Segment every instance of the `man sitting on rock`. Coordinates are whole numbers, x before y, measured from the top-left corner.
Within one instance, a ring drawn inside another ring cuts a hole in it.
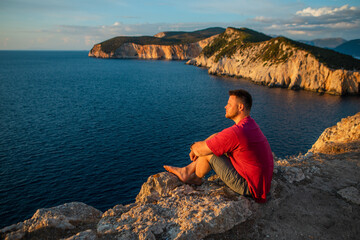
[[[258,202],[266,202],[266,195],[270,189],[274,165],[273,158],[269,143],[257,124],[250,116],[250,112],[252,104],[252,97],[246,90],[234,90],[229,92],[229,100],[225,107],[226,111],[225,117],[234,121],[234,125],[210,136],[205,141],[196,142],[190,147],[191,151],[189,155],[192,162],[187,166],[181,168],[170,166],[163,166],[166,170],[176,175],[183,183],[200,185],[204,176],[212,169],[213,169],[226,185],[239,194],[247,196],[251,196]]]

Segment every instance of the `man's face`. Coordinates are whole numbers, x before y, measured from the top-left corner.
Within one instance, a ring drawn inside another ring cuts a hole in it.
[[[225,117],[229,119],[233,119],[239,114],[240,114],[239,104],[241,104],[239,100],[235,97],[237,96],[230,96],[227,105],[225,106],[226,112]]]

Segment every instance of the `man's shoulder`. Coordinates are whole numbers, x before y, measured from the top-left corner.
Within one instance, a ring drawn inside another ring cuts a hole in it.
[[[238,128],[239,127],[235,124],[222,130],[221,133],[227,133],[229,134],[236,133],[236,132]]]
[[[228,127],[224,129],[215,135],[214,138],[208,140],[215,141],[221,141],[228,140],[236,138],[236,137],[238,134],[236,129],[236,125],[235,125]]]
[[[241,121],[236,125],[239,129],[248,129],[259,128],[259,126],[255,120],[249,116],[247,117]]]
[[[252,124],[256,124],[256,122],[250,115],[246,117],[240,121],[237,125],[245,125]]]

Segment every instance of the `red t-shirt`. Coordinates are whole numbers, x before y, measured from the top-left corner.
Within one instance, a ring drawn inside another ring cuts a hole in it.
[[[270,190],[274,164],[273,162],[273,158],[269,143],[257,124],[250,116],[248,116],[240,121],[239,123],[225,129],[212,138],[206,141],[207,145],[216,156],[220,156],[226,153],[230,159],[233,165],[239,174],[247,180],[249,188],[254,198],[258,202],[266,202],[266,195]]]

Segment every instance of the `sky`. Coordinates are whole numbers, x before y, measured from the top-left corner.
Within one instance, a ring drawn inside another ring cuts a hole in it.
[[[93,45],[117,36],[152,36],[159,32],[166,31],[191,31],[203,29],[210,27],[233,27],[237,28],[246,27],[273,36],[281,35],[296,40],[310,40],[320,38],[328,38],[339,37],[349,40],[360,38],[360,0],[252,0],[180,0],[175,1],[169,0],[59,0],[0,0],[0,50],[90,50]]]

